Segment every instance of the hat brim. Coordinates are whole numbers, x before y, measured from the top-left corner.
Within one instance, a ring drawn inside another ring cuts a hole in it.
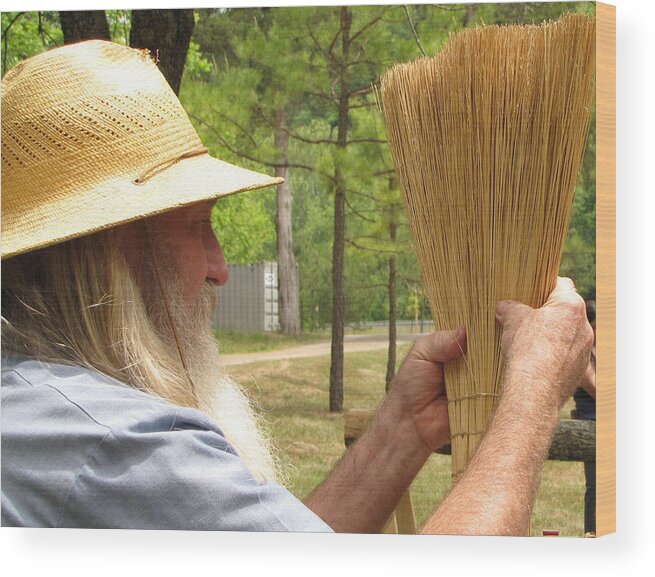
[[[123,175],[86,190],[77,190],[76,194],[50,201],[45,205],[18,215],[3,214],[2,259],[45,247],[185,206],[200,202],[282,183],[284,179],[270,176],[247,170],[204,154],[180,161],[141,184],[135,184],[129,175]]]

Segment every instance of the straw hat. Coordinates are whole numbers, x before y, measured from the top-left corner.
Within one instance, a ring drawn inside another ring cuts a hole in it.
[[[137,50],[109,42],[95,40],[66,46],[27,59],[8,72],[2,80],[2,259],[186,205],[279,183],[283,180],[240,168],[209,156],[178,99],[146,51]]]

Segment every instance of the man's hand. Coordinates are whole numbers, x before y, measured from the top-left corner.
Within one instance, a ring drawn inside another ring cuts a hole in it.
[[[584,300],[579,295],[570,279],[560,277],[554,290],[543,307],[535,309],[514,301],[502,301],[497,306],[496,317],[503,329],[501,345],[505,360],[505,372],[504,387],[511,387],[514,382],[523,387],[542,385],[559,409],[581,379],[589,363],[590,353],[593,342],[593,331],[587,320]]]
[[[558,279],[557,286],[544,306],[536,310],[514,301],[503,301],[496,307],[497,318],[503,329],[501,346],[505,361],[502,393],[487,431],[470,463],[451,492],[421,530],[426,533],[496,535],[519,535],[528,533],[530,516],[538,485],[539,475],[557,424],[559,409],[580,378],[588,362],[593,338],[592,330],[587,321],[584,303],[569,279]]]
[[[404,361],[396,376],[385,405],[394,411],[394,423],[400,428],[404,427],[408,439],[414,438],[421,447],[432,451],[447,443],[450,439],[447,398],[444,383],[443,363],[453,360],[463,355],[466,350],[466,333],[463,326],[456,330],[436,332],[417,340],[412,349]]]

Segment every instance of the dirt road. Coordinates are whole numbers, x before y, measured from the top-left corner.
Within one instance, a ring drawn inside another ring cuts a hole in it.
[[[331,350],[331,342],[327,340],[321,342],[284,349],[262,352],[226,355],[222,356],[223,364],[227,366],[267,361],[276,361],[288,359],[312,357],[316,356],[329,355]],[[388,348],[388,337],[384,335],[347,335],[344,340],[344,353],[368,351]],[[397,344],[412,342],[421,336],[420,334],[397,335]]]

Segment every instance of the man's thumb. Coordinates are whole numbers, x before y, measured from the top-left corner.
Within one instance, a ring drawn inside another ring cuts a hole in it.
[[[463,355],[466,351],[466,331],[464,325],[457,329],[450,331],[438,331],[420,339],[416,343],[413,351],[418,358],[434,362],[446,362],[457,358]]]

